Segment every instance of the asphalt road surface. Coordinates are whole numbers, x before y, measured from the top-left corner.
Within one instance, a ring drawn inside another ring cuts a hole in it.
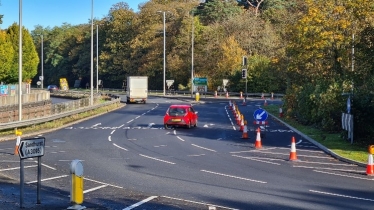
[[[267,118],[268,126],[253,125],[254,113],[261,107],[267,110],[262,100],[248,100],[245,105],[238,101],[239,109],[249,123],[249,139],[243,139],[227,100],[209,100],[199,103],[194,103],[194,109],[199,112],[198,128],[176,128],[165,130],[163,126],[163,117],[170,104],[192,103],[184,100],[151,97],[146,104],[129,104],[123,108],[85,121],[69,125],[53,132],[36,135],[45,137],[46,143],[45,154],[42,158],[42,187],[53,191],[57,203],[66,203],[65,207],[69,207],[69,199],[71,184],[70,164],[73,159],[81,160],[84,168],[84,202],[80,204],[90,209],[235,209],[374,209],[373,177],[367,176],[363,167],[335,159],[271,116]],[[19,178],[19,157],[13,155],[15,141],[0,142],[0,173],[6,177]],[[37,174],[36,159],[24,159],[25,184],[35,187]],[[292,137],[296,140],[297,161],[289,160]],[[255,142],[258,136],[255,130],[261,128],[260,141],[263,148],[255,148]],[[27,200],[25,205],[31,208],[34,204]],[[46,205],[53,201],[41,200]],[[28,192],[34,198],[36,192]],[[271,100],[267,103],[281,103]]]

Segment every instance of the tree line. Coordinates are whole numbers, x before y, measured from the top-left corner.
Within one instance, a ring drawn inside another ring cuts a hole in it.
[[[151,0],[139,6],[139,11],[135,12],[123,1],[112,6],[107,15],[100,19],[94,19],[94,73],[98,60],[99,79],[103,80],[104,87],[121,88],[127,76],[134,75],[145,75],[149,77],[149,89],[163,89],[163,74],[164,20],[165,24],[166,79],[173,79],[175,88],[182,90],[191,90],[191,71],[197,77],[206,77],[208,81],[208,90],[213,91],[223,84],[223,79],[229,79],[228,90],[237,92],[245,90],[245,79],[242,79],[241,70],[247,68],[248,92],[285,93],[283,108],[288,117],[292,117],[304,124],[316,126],[328,131],[346,133],[341,131],[341,113],[346,112],[348,96],[352,103],[351,113],[355,116],[355,139],[362,143],[373,142],[370,138],[374,136],[374,112],[372,98],[373,74],[374,34],[373,21],[374,4],[369,0],[356,0],[352,1],[340,0],[331,1],[315,0],[259,0],[237,1],[208,0],[203,3],[197,0]],[[78,78],[85,84],[90,81],[91,65],[91,21],[77,25],[65,24],[51,28],[38,25],[31,31],[23,29],[23,81],[31,80],[33,85],[38,81],[42,62],[44,69],[44,84],[58,84],[58,79],[62,77],[67,78],[71,87]],[[14,24],[0,33],[0,58],[4,65],[0,66],[0,81],[10,83],[18,81],[18,25]],[[41,35],[43,35],[43,48],[44,60],[41,61]],[[242,65],[242,56],[249,58],[247,66]]]

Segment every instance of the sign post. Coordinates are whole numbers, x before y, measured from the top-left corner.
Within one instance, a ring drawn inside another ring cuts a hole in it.
[[[20,207],[23,208],[23,203],[24,181],[24,159],[36,157],[38,158],[38,164],[37,185],[37,204],[41,204],[40,200],[41,178],[41,156],[44,156],[45,146],[45,139],[44,137],[40,137],[38,138],[30,139],[26,139],[20,140],[20,144],[18,149],[18,153],[21,160],[20,161]]]

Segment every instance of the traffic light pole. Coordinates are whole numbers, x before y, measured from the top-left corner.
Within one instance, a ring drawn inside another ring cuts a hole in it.
[[[245,101],[246,101],[248,96],[247,95],[247,76],[248,72],[247,74],[248,71],[247,66],[247,62],[248,60],[246,56],[243,56],[242,59],[242,65],[244,66],[245,70]]]

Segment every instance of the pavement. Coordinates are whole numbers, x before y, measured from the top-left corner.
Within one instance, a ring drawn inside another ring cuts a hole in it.
[[[48,188],[42,186],[40,192],[41,203],[37,205],[37,189],[35,184],[24,184],[24,193],[22,205],[21,209],[20,188],[19,178],[7,177],[0,173],[0,209],[13,210],[24,209],[37,210],[66,209],[72,205],[68,196],[66,196],[66,192],[60,192],[59,189]],[[306,135],[297,130],[283,121],[279,118],[270,114],[269,115],[278,120],[301,136],[332,156],[340,160],[350,163],[366,167],[366,164],[359,162],[347,159],[338,155],[327,148]],[[230,100],[243,100],[238,97],[228,99],[224,97],[215,98],[206,96],[207,97],[201,96],[199,101],[197,101],[189,95],[168,95],[164,97],[183,100],[192,103],[205,103],[212,100],[220,100],[223,102]],[[108,209],[99,203],[85,199],[84,204],[88,210]],[[111,194],[106,195],[111,198],[118,197],[120,200],[122,196],[117,193]]]

